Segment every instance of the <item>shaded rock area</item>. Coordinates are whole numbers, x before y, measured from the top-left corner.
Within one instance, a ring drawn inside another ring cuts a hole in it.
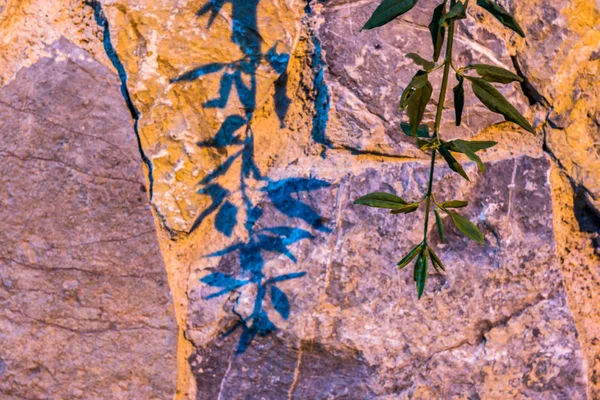
[[[0,282],[0,398],[5,399],[166,399],[173,396],[175,388],[177,327],[165,270],[149,205],[136,142],[130,119],[120,94],[118,77],[81,49],[62,38],[46,51],[52,56],[42,58],[31,67],[21,70],[12,82],[0,89],[0,192]]]
[[[303,342],[298,345],[287,343],[273,336],[260,339],[242,355],[235,356],[236,343],[232,336],[216,341],[209,346],[200,350],[189,359],[196,376],[198,388],[207,388],[198,393],[197,399],[233,398],[252,398],[256,397],[273,398],[369,398],[374,395],[366,383],[372,369],[358,352],[347,349],[339,348],[332,351],[316,343]],[[336,379],[331,379],[334,372]]]
[[[380,30],[358,32],[380,0],[177,0],[58,0],[0,0],[0,167],[2,228],[0,232],[0,390],[2,398],[175,399],[600,399],[600,317],[596,305],[600,286],[599,127],[600,12],[597,1],[499,0],[516,17],[528,37],[524,39],[505,29],[472,1],[456,33],[454,66],[483,62],[515,71],[525,82],[496,86],[534,126],[533,136],[482,107],[467,84],[463,126],[454,127],[452,95],[443,109],[442,137],[497,141],[498,145],[482,154],[487,170],[482,174],[465,158],[459,158],[471,178],[469,183],[437,162],[434,191],[437,200],[466,199],[470,204],[459,212],[473,221],[486,236],[483,247],[462,237],[444,216],[445,244],[431,226],[431,243],[448,268],[446,275],[430,274],[423,299],[417,302],[411,268],[397,272],[394,264],[422,238],[424,211],[390,217],[385,211],[353,206],[353,199],[372,191],[389,191],[415,201],[423,196],[428,182],[428,158],[398,127],[406,117],[398,108],[398,97],[418,68],[404,55],[412,51],[431,58],[429,20],[435,0],[420,0],[414,10]],[[436,101],[426,109],[425,123],[432,125]],[[436,100],[441,73],[431,77]]]

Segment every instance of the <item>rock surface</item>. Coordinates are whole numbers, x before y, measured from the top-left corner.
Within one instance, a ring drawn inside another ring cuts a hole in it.
[[[595,0],[500,2],[516,16],[528,37],[522,40],[472,3],[456,35],[455,64],[486,63],[514,70],[525,82],[499,88],[536,128],[537,136],[530,135],[484,109],[467,86],[464,124],[455,128],[451,95],[444,107],[443,137],[499,141],[483,155],[487,168],[484,174],[462,159],[473,182],[467,183],[437,163],[435,191],[437,199],[466,198],[470,206],[462,210],[486,234],[484,247],[465,240],[446,219],[447,243],[432,242],[449,269],[446,275],[431,274],[424,298],[417,302],[411,270],[396,271],[393,264],[422,237],[423,210],[404,217],[351,205],[354,198],[374,190],[392,191],[411,199],[421,198],[427,186],[427,157],[399,130],[398,96],[418,68],[404,55],[413,51],[430,58],[429,16],[434,0],[420,0],[415,9],[383,29],[357,32],[379,2],[375,0],[238,0],[216,1],[178,0],[60,0],[55,7],[41,0],[0,0],[0,29],[8,32],[0,42],[0,104],[3,178],[11,205],[2,244],[3,301],[10,312],[2,320],[13,338],[31,351],[0,353],[0,388],[14,398],[48,395],[52,398],[171,398],[174,373],[179,372],[176,399],[294,398],[401,399],[594,399],[600,397],[600,317],[595,309],[600,259],[593,237],[600,229],[599,124],[600,10]],[[45,348],[28,336],[45,335],[50,328],[57,342],[75,342],[71,353]],[[177,353],[165,277],[169,282],[180,331]],[[91,334],[110,338],[98,353]],[[61,213],[47,211],[49,195],[53,204],[62,204]],[[99,277],[116,271],[118,279],[98,283]],[[425,113],[425,122],[432,124],[435,101]],[[101,297],[91,297],[99,290],[112,296],[108,306]],[[115,69],[125,85],[119,98]],[[89,296],[84,309],[70,303]],[[103,243],[85,254],[87,242]],[[73,392],[61,381],[74,378]],[[441,74],[432,79],[436,96]],[[122,381],[134,367],[135,380]],[[116,353],[113,363],[97,362]],[[42,303],[31,294],[51,296]],[[160,225],[154,232],[151,211]],[[81,368],[94,378],[77,375]]]
[[[488,240],[483,249],[461,237],[446,223],[448,243],[435,245],[449,268],[447,276],[433,274],[429,279],[427,295],[417,303],[410,270],[395,272],[390,263],[420,240],[422,214],[390,218],[379,211],[357,208],[350,201],[361,194],[384,189],[394,191],[404,198],[415,198],[426,189],[427,168],[418,164],[399,164],[382,168],[369,167],[313,194],[311,204],[326,204],[337,198],[334,211],[338,221],[332,222],[329,259],[323,260],[317,251],[301,248],[294,253],[298,255],[297,269],[306,269],[307,276],[279,285],[290,297],[292,313],[287,321],[278,318],[276,306],[266,303],[265,310],[281,330],[277,337],[256,340],[240,355],[238,345],[229,336],[203,343],[191,362],[200,389],[214,386],[214,382],[220,382],[220,395],[229,398],[246,398],[257,392],[272,393],[273,398],[311,398],[322,393],[351,398],[451,398],[460,394],[475,398],[586,398],[586,376],[582,351],[563,287],[552,231],[552,208],[548,174],[549,162],[543,158],[522,157],[489,164],[486,178],[480,177],[471,187],[452,177],[446,190],[439,190],[445,198],[471,198],[474,205],[466,209],[464,214],[478,221]],[[244,315],[244,301],[256,295],[254,288],[244,287],[230,302],[236,301],[237,313]],[[233,259],[212,269],[238,277],[245,273],[224,269],[239,261]],[[217,302],[198,297],[198,309],[217,308]],[[190,315],[190,325],[207,325],[207,312],[202,322]],[[212,392],[199,392],[198,398],[215,398]],[[227,300],[218,308],[234,307]],[[217,316],[213,324],[217,325],[224,316]],[[313,241],[308,247],[321,247]],[[287,272],[282,265],[277,272]],[[192,308],[196,298],[192,292]]]
[[[129,116],[120,95],[117,76],[66,39],[61,39],[46,51],[49,56],[20,71],[12,82],[0,89],[0,190],[3,194],[0,200],[0,306],[2,310],[0,317],[0,396],[4,399],[170,399],[175,391],[177,327],[166,275],[149,206],[137,147]]]

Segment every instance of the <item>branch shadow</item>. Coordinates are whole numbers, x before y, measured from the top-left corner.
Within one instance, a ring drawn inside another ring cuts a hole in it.
[[[216,74],[221,74],[218,95],[202,104],[204,108],[225,108],[234,88],[244,108],[243,115],[229,115],[212,138],[196,143],[199,147],[226,150],[231,154],[216,168],[200,180],[198,193],[210,197],[210,204],[198,215],[190,231],[195,230],[214,214],[214,229],[227,237],[231,237],[237,226],[243,223],[245,240],[235,242],[227,247],[206,256],[210,258],[234,254],[239,263],[233,272],[213,271],[201,279],[202,283],[215,289],[205,300],[232,294],[248,285],[255,285],[256,291],[252,311],[244,316],[233,307],[232,313],[236,315],[238,322],[224,336],[241,329],[236,353],[243,353],[257,335],[265,336],[277,329],[264,307],[264,300],[269,298],[274,309],[285,321],[289,318],[292,307],[290,298],[277,284],[306,276],[306,272],[302,271],[269,277],[265,276],[266,255],[270,254],[298,262],[289,246],[301,241],[314,239],[313,231],[326,234],[331,232],[317,211],[301,200],[302,194],[328,187],[329,183],[318,179],[297,177],[275,180],[263,174],[254,160],[255,149],[251,121],[256,107],[257,89],[257,70],[262,65],[268,65],[278,76],[274,84],[274,105],[281,128],[285,127],[285,121],[291,102],[287,94],[289,54],[277,52],[277,42],[263,53],[264,40],[260,35],[257,20],[259,0],[210,0],[197,11],[198,18],[208,15],[207,29],[211,27],[226,3],[231,3],[231,41],[239,47],[244,56],[236,61],[201,65],[172,78],[171,83],[190,82]],[[285,219],[286,223],[273,226],[258,227],[257,223],[264,217],[267,209],[279,212]],[[234,191],[227,189],[217,182],[219,178],[233,174],[235,163],[242,164],[235,181],[239,187]],[[316,142],[323,141],[327,121],[316,115],[321,133],[312,133]],[[270,207],[254,203],[250,191],[259,192]],[[230,197],[235,193],[241,193],[243,207],[239,208]],[[305,225],[306,229],[298,227],[299,223]]]

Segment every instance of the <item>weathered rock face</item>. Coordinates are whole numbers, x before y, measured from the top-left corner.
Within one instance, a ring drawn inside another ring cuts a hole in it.
[[[600,71],[600,11],[597,3],[589,2],[564,2],[541,6],[538,1],[520,5],[517,12],[525,18],[540,21],[528,28],[533,39],[515,46],[520,65],[532,86],[530,95],[539,108],[546,114],[543,126],[549,152],[555,157],[562,167],[586,193],[585,197],[591,209],[600,217],[600,181],[597,174],[600,169],[600,85],[596,77]],[[547,57],[539,57],[535,54],[545,54]]]
[[[274,338],[261,339],[240,355],[235,355],[240,346],[228,337],[205,343],[191,359],[200,389],[214,386],[207,382],[221,382],[221,395],[230,398],[246,398],[258,390],[272,393],[273,398],[313,398],[318,393],[357,398],[395,397],[400,398],[450,398],[460,394],[475,398],[496,398],[506,394],[511,398],[585,398],[587,380],[574,322],[567,304],[553,239],[551,199],[548,176],[549,163],[543,158],[522,157],[489,164],[488,180],[479,179],[472,187],[452,178],[448,190],[441,190],[444,198],[471,198],[479,206],[468,208],[465,213],[474,219],[481,218],[488,242],[482,250],[449,229],[448,245],[437,244],[451,270],[447,276],[432,275],[428,284],[429,293],[417,304],[410,272],[390,270],[389,263],[420,240],[422,214],[391,219],[380,212],[356,208],[349,201],[362,193],[391,189],[406,198],[414,198],[426,188],[426,166],[407,164],[376,169],[369,167],[312,196],[312,204],[325,204],[337,198],[330,242],[331,253],[325,261],[319,254],[299,250],[298,265],[306,269],[307,275],[280,286],[290,297],[292,313],[287,321],[278,320],[276,307],[266,302],[265,308],[282,332]],[[246,288],[219,309],[239,306],[238,313],[244,313],[243,301],[257,294]],[[230,260],[215,269],[230,274],[226,268],[238,260]],[[198,398],[216,398],[211,392],[198,393]],[[206,312],[203,322],[190,318],[190,324],[206,325]]]
[[[0,97],[4,98],[2,165],[10,205],[2,243],[4,296],[8,340],[23,340],[32,351],[2,353],[7,396],[28,397],[25,379],[36,379],[33,394],[61,398],[169,398],[174,390],[172,374],[180,372],[176,398],[214,399],[218,398],[579,399],[600,397],[600,317],[594,306],[600,281],[592,234],[600,229],[597,218],[600,178],[598,174],[598,54],[600,10],[593,0],[502,2],[515,14],[529,38],[514,37],[474,4],[469,9],[470,19],[459,25],[454,64],[486,63],[514,70],[525,78],[523,85],[506,85],[499,89],[536,126],[537,136],[527,134],[483,108],[468,87],[463,126],[454,127],[451,98],[444,107],[443,138],[473,138],[500,142],[484,154],[487,171],[479,175],[474,165],[465,162],[471,184],[437,163],[435,190],[437,199],[469,199],[469,207],[462,211],[486,234],[484,247],[466,240],[445,220],[448,240],[433,244],[449,269],[446,275],[431,274],[424,297],[417,302],[411,270],[396,271],[394,263],[422,238],[423,209],[404,217],[351,205],[355,198],[377,189],[418,200],[427,188],[428,159],[399,129],[398,97],[417,69],[404,55],[412,51],[430,57],[429,15],[436,2],[423,0],[402,19],[376,31],[358,32],[379,1],[338,0],[324,1],[264,0],[195,1],[119,0],[68,2],[59,10],[39,0],[0,2],[0,26],[10,30],[10,39],[0,43]],[[17,337],[20,328],[33,336],[62,331],[60,342],[77,340],[74,353],[47,349],[39,359],[35,340]],[[181,333],[176,367],[163,267],[167,272]],[[40,12],[48,28],[37,34],[30,21]],[[101,365],[87,376],[77,373],[90,364]],[[125,85],[119,99],[114,67]],[[97,337],[108,337],[106,347],[96,352]],[[157,239],[146,197],[159,224]],[[41,289],[50,302],[29,297]],[[433,122],[434,104],[425,113],[425,122]],[[75,354],[67,369],[56,367]],[[71,387],[60,383],[76,375]],[[437,91],[441,75],[431,79]],[[123,382],[133,367],[135,377]]]
[[[62,38],[46,51],[49,56],[20,71],[12,82],[0,89],[0,189],[2,193],[0,200],[0,308],[0,396],[4,399],[50,398],[79,399],[164,399],[172,397],[175,389],[177,328],[166,275],[147,198],[135,137],[120,93],[118,77],[81,49]]]

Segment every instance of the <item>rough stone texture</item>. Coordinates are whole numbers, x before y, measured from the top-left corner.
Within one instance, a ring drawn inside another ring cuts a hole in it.
[[[299,40],[303,4],[299,1],[282,1],[269,5],[259,0],[246,1],[237,0],[217,14],[208,28],[210,11],[199,17],[195,14],[203,8],[203,2],[194,1],[180,1],[175,4],[152,0],[139,2],[117,1],[108,3],[104,10],[115,31],[111,38],[128,74],[130,91],[138,108],[143,115],[139,128],[143,147],[154,166],[155,189],[153,195],[153,203],[171,231],[190,232],[195,221],[210,204],[206,196],[197,196],[197,182],[226,160],[229,154],[209,148],[199,148],[196,143],[209,140],[228,116],[246,117],[242,107],[261,107],[272,98],[273,84],[281,76],[265,56],[249,61],[259,47],[263,54],[270,51],[280,56],[289,56]],[[219,63],[218,67],[208,68],[206,74],[193,82],[171,82],[185,73],[202,66]],[[240,33],[242,44],[234,43],[231,30],[232,18],[225,15],[231,12],[235,13],[234,17],[250,26],[249,31]],[[235,90],[245,84],[253,94]],[[270,26],[268,30],[262,30],[259,26]],[[178,32],[174,36],[163,32]]]
[[[385,28],[358,33],[378,0],[277,0],[177,1],[145,0],[59,1],[60,7],[41,0],[0,0],[0,29],[9,33],[0,40],[0,85],[7,91],[31,87],[20,78],[23,69],[44,58],[61,59],[60,46],[48,47],[62,36],[86,51],[82,64],[117,66],[140,119],[135,122],[146,164],[148,194],[159,227],[158,236],[179,323],[177,399],[291,398],[404,399],[600,399],[600,318],[596,309],[599,258],[598,219],[600,139],[598,75],[600,47],[600,8],[595,0],[500,2],[514,13],[529,37],[521,40],[472,3],[456,34],[455,65],[485,62],[518,72],[526,82],[500,88],[533,124],[539,135],[529,135],[482,108],[468,88],[464,124],[454,128],[452,98],[445,105],[442,137],[499,141],[496,147],[485,152],[487,173],[478,175],[473,164],[465,163],[473,181],[470,185],[440,166],[435,174],[437,199],[468,198],[471,205],[462,211],[486,234],[485,247],[466,241],[446,222],[447,244],[433,243],[450,270],[445,276],[431,275],[425,297],[417,302],[410,270],[396,271],[393,264],[422,236],[423,209],[406,217],[353,206],[351,200],[371,190],[390,190],[417,200],[426,189],[427,159],[399,130],[398,96],[417,68],[403,56],[410,51],[430,57],[429,17],[434,0],[420,0],[415,10]],[[108,96],[113,104],[101,121],[119,125],[118,144],[130,139],[131,170],[110,169],[110,176],[144,183],[124,101],[116,102],[116,90]],[[96,375],[104,377],[103,390],[120,380],[118,370],[134,364],[141,375],[172,372],[155,362],[140,362],[129,333],[108,343],[135,350],[118,353],[129,360]],[[147,290],[143,294],[129,310],[161,320],[165,287]],[[60,160],[79,169],[75,182],[108,177],[89,177],[90,151]],[[51,116],[64,128],[88,134],[99,126],[78,130],[80,118],[64,107]],[[38,169],[50,172],[62,165],[47,165],[57,151],[47,137],[30,136],[41,142],[34,150],[52,152]],[[42,264],[54,268],[89,268],[86,255],[76,259],[52,259]],[[38,386],[48,385],[50,397],[71,397],[40,368]],[[125,257],[152,250],[157,274],[161,269],[156,242],[120,253]],[[161,335],[140,330],[144,344],[156,352]],[[149,218],[145,194],[135,188],[136,206]],[[25,166],[18,166],[4,178],[24,182]],[[5,106],[16,133],[27,123]],[[37,92],[36,101],[56,107],[51,92]],[[45,181],[34,186],[45,193],[66,185]],[[44,365],[61,360],[62,354],[46,348]],[[79,142],[82,149],[101,145],[95,137]],[[172,379],[151,380],[168,393]],[[128,234],[141,226],[122,216],[118,226],[132,224]],[[123,314],[115,308],[109,308],[101,322]],[[69,306],[56,302],[55,311],[62,318]],[[48,367],[58,380],[72,373]],[[109,161],[123,150],[106,148]],[[121,291],[120,283],[112,281],[105,289]],[[33,214],[29,220],[44,227],[43,219]],[[167,398],[150,388],[147,397]],[[424,117],[432,124],[434,103]],[[42,311],[32,299],[29,313]],[[172,348],[148,356],[176,354]],[[98,229],[95,240],[112,236]],[[103,72],[114,89],[115,75]],[[76,73],[67,68],[62,83]],[[90,324],[88,320],[72,318],[71,323]],[[32,156],[17,153],[25,164]],[[149,221],[147,240],[154,239]],[[10,379],[29,379],[22,373]],[[14,260],[32,265],[28,258]],[[439,75],[431,80],[439,88]]]
[[[178,1],[176,6],[162,2],[117,0],[103,5],[112,30],[111,40],[128,73],[132,98],[142,113],[139,127],[143,149],[153,162],[153,202],[166,234],[162,247],[188,342],[190,378],[179,383],[182,398],[248,398],[261,393],[270,398],[305,398],[313,390],[344,398],[587,398],[594,393],[595,382],[585,365],[598,354],[590,340],[595,334],[579,337],[577,328],[594,328],[594,317],[581,304],[573,314],[567,303],[578,289],[589,292],[578,277],[564,283],[558,256],[566,244],[554,219],[556,192],[548,180],[552,162],[564,168],[571,178],[586,185],[588,203],[593,204],[596,169],[581,177],[573,175],[566,160],[578,165],[594,147],[589,140],[577,148],[562,142],[557,144],[563,156],[553,149],[550,133],[567,114],[550,103],[550,94],[567,96],[562,81],[552,81],[563,61],[555,57],[556,38],[568,32],[571,45],[588,52],[591,46],[580,42],[583,31],[562,14],[550,12],[552,7],[591,11],[584,0],[575,5],[509,4],[532,39],[527,45],[475,7],[468,10],[472,19],[458,30],[455,64],[484,62],[515,70],[528,78],[523,85],[507,85],[501,89],[543,135],[529,136],[484,110],[468,89],[465,127],[453,128],[451,99],[446,106],[443,136],[499,140],[498,148],[486,153],[490,169],[470,186],[451,176],[447,188],[439,188],[441,198],[471,197],[471,206],[466,211],[487,235],[483,249],[451,233],[449,243],[437,247],[451,269],[446,277],[431,276],[424,301],[416,303],[410,271],[395,273],[392,264],[418,239],[423,213],[391,219],[383,213],[351,207],[352,199],[373,189],[389,189],[417,199],[426,188],[426,166],[418,160],[424,158],[397,129],[402,116],[396,109],[399,93],[417,68],[402,56],[412,50],[430,56],[426,12],[435,2],[425,1],[399,22],[379,30],[357,33],[359,27],[377,5],[377,1],[229,1],[220,10],[194,1]],[[595,64],[577,73],[592,77]],[[448,171],[439,170],[435,177],[448,176]],[[432,107],[425,120],[432,122]],[[586,262],[598,263],[596,255]]]
[[[0,281],[0,398],[7,399],[165,399],[172,397],[175,389],[177,327],[165,271],[148,202],[135,136],[120,92],[117,76],[66,39],[62,39],[45,51],[49,56],[20,71],[11,83],[0,89],[0,193]]]
[[[563,273],[570,306],[576,321],[579,335],[586,351],[589,381],[589,399],[600,398],[600,315],[597,307],[600,279],[600,264],[598,260],[600,244],[598,237],[598,221],[590,210],[584,194],[580,191],[573,193],[572,184],[566,174],[557,167],[553,167],[551,179],[553,184],[553,195],[555,214],[554,223],[557,242],[563,244],[558,250],[559,259],[563,267]]]
[[[101,42],[96,38],[100,30],[93,20],[93,15],[83,0],[0,0],[0,30],[3,34],[0,38],[0,87],[6,84],[15,77],[18,71],[35,63],[40,59],[51,56],[50,46],[62,37],[66,38],[91,54],[96,60],[105,65],[111,65],[103,50]]]
[[[311,204],[325,204],[337,198],[329,259],[324,261],[316,250],[297,250],[298,266],[307,270],[306,277],[290,281],[283,289],[293,295],[292,314],[287,322],[277,318],[274,308],[265,307],[283,333],[265,343],[252,344],[242,355],[235,355],[236,347],[230,336],[201,345],[191,362],[198,384],[198,398],[215,398],[213,392],[199,392],[220,382],[219,394],[227,398],[248,398],[258,391],[273,392],[273,398],[314,398],[315,393],[327,393],[344,398],[450,398],[464,394],[471,398],[496,398],[506,395],[510,398],[586,398],[586,377],[582,351],[562,284],[562,277],[555,253],[547,159],[524,157],[488,165],[488,179],[480,178],[471,186],[451,177],[450,190],[439,190],[443,198],[470,198],[475,206],[466,209],[465,215],[480,219],[488,241],[483,249],[461,237],[447,225],[448,245],[436,245],[450,269],[447,276],[431,275],[427,295],[417,304],[410,270],[395,272],[390,264],[420,238],[422,214],[390,218],[375,210],[357,208],[349,202],[359,194],[382,189],[391,190],[406,198],[414,198],[426,188],[426,166],[405,164],[376,169],[372,166],[312,196]],[[244,287],[237,300],[239,313],[244,313],[243,300],[254,295],[251,288]],[[207,309],[206,300],[191,294],[191,308]],[[190,314],[191,325],[206,325],[207,311],[201,324],[195,317],[201,312]],[[230,272],[222,268],[238,262],[230,260],[216,267],[222,272]],[[335,361],[349,357],[353,362]],[[280,265],[278,273],[288,272]],[[321,247],[313,241],[309,247]]]
[[[600,8],[597,2],[589,1],[561,2],[541,5],[541,1],[532,1],[521,4],[516,8],[517,16],[527,20],[538,21],[527,26],[527,32],[532,39],[524,43],[518,43],[514,47],[523,72],[532,85],[531,96],[540,110],[540,119],[545,118],[543,125],[547,147],[560,165],[574,181],[586,191],[585,198],[590,206],[600,218],[600,181],[597,174],[600,168],[600,84],[596,78],[600,71]]]

